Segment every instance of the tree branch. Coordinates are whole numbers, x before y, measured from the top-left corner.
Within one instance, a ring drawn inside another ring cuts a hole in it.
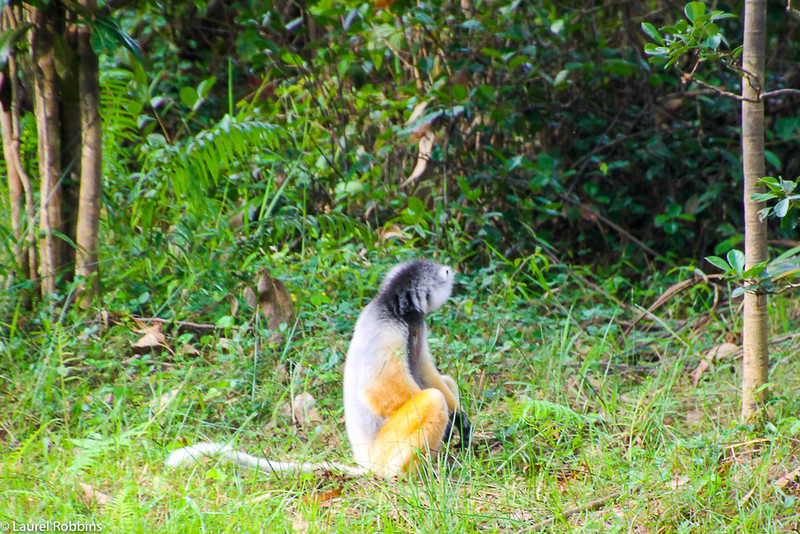
[[[783,89],[772,91],[765,92],[760,95],[762,99],[770,98],[785,95],[795,95],[800,96],[800,90],[796,89],[792,89]]]
[[[702,81],[693,76],[691,73],[683,73],[683,79],[684,83],[693,82],[702,87],[710,90],[718,94],[741,101],[744,101],[757,104],[758,100],[749,99],[738,94],[720,89],[720,88]]]
[[[738,100],[753,103],[758,102],[735,93],[727,91],[702,81],[694,76],[693,71],[690,73],[683,72],[682,76],[684,83],[693,82],[702,87],[710,90],[718,94]],[[785,89],[763,92],[758,91],[759,101],[785,95],[795,95],[800,96],[800,89],[785,88]]]

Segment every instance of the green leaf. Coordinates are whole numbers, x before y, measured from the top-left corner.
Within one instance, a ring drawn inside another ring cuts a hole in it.
[[[740,234],[736,234],[718,243],[715,247],[714,254],[719,255],[723,254],[730,250],[743,241],[743,236]]]
[[[781,189],[785,194],[789,195],[793,193],[797,186],[797,182],[786,180],[780,178],[779,181]]]
[[[336,195],[351,196],[349,197],[356,196],[365,192],[365,189],[362,183],[356,180],[352,180],[350,181],[337,184],[335,188]]]
[[[793,258],[794,255],[800,254],[800,246],[796,246],[786,251],[773,260],[771,263],[775,264],[783,262]]]
[[[777,194],[770,192],[765,193],[755,193],[751,195],[751,200],[758,202],[768,201],[777,198]]]
[[[483,29],[482,25],[479,21],[472,19],[466,21],[460,25],[463,29],[464,28],[469,30],[476,29],[474,30]]]
[[[696,15],[693,21],[693,25],[700,30],[704,31],[707,24],[711,18],[711,14],[704,14],[702,15]]]
[[[777,169],[781,169],[782,165],[780,160],[774,152],[769,150],[765,150],[764,154],[767,162],[768,163]]]
[[[664,45],[664,39],[652,23],[644,22],[641,25],[644,32],[652,39],[660,44]]]
[[[722,37],[718,34],[716,34],[709,37],[703,44],[704,47],[713,50],[717,50],[722,41]]]
[[[776,204],[774,208],[775,215],[780,218],[785,217],[789,210],[791,203],[790,198],[785,198]]]
[[[436,27],[436,22],[427,14],[419,10],[415,10],[413,13],[413,17],[427,26],[432,27]]]
[[[743,273],[743,277],[748,279],[755,278],[765,270],[767,266],[767,262],[762,262],[752,267]]]
[[[185,105],[191,109],[193,109],[198,100],[198,95],[196,90],[192,87],[188,86],[183,86],[179,92],[179,96],[181,100]]]
[[[652,43],[647,43],[644,47],[645,53],[649,55],[663,55],[666,53],[667,49],[663,47],[660,47]]]
[[[509,70],[512,70],[525,63],[529,61],[528,57],[524,55],[517,55],[511,59],[508,63]]]
[[[499,51],[495,49],[487,47],[485,47],[481,49],[481,53],[487,56],[492,57],[499,59],[502,59],[502,53]]]
[[[404,222],[409,225],[415,225],[421,220],[425,212],[425,208],[423,203],[418,197],[410,197],[408,200],[408,206],[402,213]]]
[[[211,77],[201,82],[200,83],[197,88],[197,94],[199,98],[203,99],[207,98],[209,94],[211,89],[216,81],[216,76],[211,76]]]
[[[495,92],[495,88],[491,86],[487,85],[482,85],[477,88],[477,93],[485,100],[490,102],[494,102],[496,98]]]
[[[217,327],[222,328],[231,328],[235,323],[234,318],[230,316],[226,315],[219,318],[215,323]]]
[[[629,62],[621,59],[608,59],[602,63],[601,68],[604,71],[623,76],[633,76],[636,71],[636,67]]]
[[[466,98],[467,94],[466,88],[462,85],[455,84],[451,88],[451,95],[454,100],[463,100]]]
[[[293,66],[304,66],[305,62],[302,57],[294,53],[287,52],[281,56],[281,60],[287,64]]]
[[[706,7],[704,3],[697,1],[689,2],[685,7],[685,13],[688,19],[694,23],[695,19],[700,16],[705,14]]]
[[[96,54],[100,53],[113,54],[118,46],[120,45],[127,49],[140,64],[142,61],[141,50],[137,41],[132,38],[124,32],[116,21],[108,17],[97,15],[94,20],[86,20],[85,23],[89,25],[92,29],[91,45]]]
[[[726,273],[730,271],[731,267],[724,259],[717,256],[711,256],[704,259]]]
[[[556,76],[552,82],[554,87],[558,88],[565,85],[569,72],[566,70],[561,70]]]
[[[742,274],[744,270],[745,262],[745,257],[744,253],[736,249],[732,249],[726,256],[729,264],[734,269],[737,274]]]
[[[736,15],[719,10],[715,10],[711,12],[711,20],[715,21],[718,20],[730,18],[736,18]]]

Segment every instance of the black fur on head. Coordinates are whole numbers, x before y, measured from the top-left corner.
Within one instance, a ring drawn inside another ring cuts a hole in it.
[[[395,266],[386,276],[377,299],[381,307],[389,312],[391,317],[406,323],[414,323],[422,320],[425,314],[441,305],[441,302],[432,302],[448,298],[452,284],[452,271],[434,262],[426,260],[415,260]]]

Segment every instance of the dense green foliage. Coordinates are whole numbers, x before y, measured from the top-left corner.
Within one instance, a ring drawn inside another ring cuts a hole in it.
[[[133,217],[125,221],[134,226],[167,228],[181,219],[194,218],[188,225],[219,233],[219,220],[243,202],[256,224],[246,230],[259,246],[301,248],[307,239],[348,240],[354,234],[373,243],[366,233],[397,223],[409,238],[419,238],[458,257],[524,256],[548,242],[570,261],[615,262],[622,258],[642,267],[641,248],[604,221],[615,223],[662,256],[695,259],[725,251],[741,239],[738,103],[695,85],[680,86],[678,73],[647,64],[643,51],[647,38],[639,23],[662,24],[681,14],[633,3],[577,7],[548,2],[521,3],[499,1],[466,10],[455,4],[394,5],[391,11],[342,2],[296,5],[196,3],[156,14],[148,6],[122,19],[128,31],[142,40],[151,77],[131,76],[128,93],[116,92],[107,117],[117,117],[126,109],[141,127],[128,145],[136,159],[119,158],[109,209]],[[800,172],[796,143],[800,130],[795,97],[787,97],[768,107],[770,172],[792,178]],[[774,90],[792,82],[800,51],[786,35],[795,20],[771,9],[769,87]],[[428,171],[412,185],[401,187],[416,161],[415,135],[422,123],[430,123],[436,139]],[[709,63],[697,72],[698,77],[737,91],[738,72]],[[742,27],[736,18],[719,21],[734,48]],[[413,110],[424,101],[428,108],[415,124],[406,124]]]
[[[562,262],[629,266],[620,272],[632,278],[655,259],[690,261],[725,252],[741,240],[741,171],[738,134],[738,103],[695,84],[681,85],[679,72],[648,64],[644,49],[650,38],[640,24],[654,28],[683,18],[658,2],[589,5],[499,0],[466,8],[456,3],[394,4],[390,11],[355,2],[288,3],[197,2],[170,5],[135,3],[112,14],[142,48],[143,67],[123,45],[105,59],[102,74],[106,180],[106,258],[132,255],[176,227],[190,240],[206,240],[209,251],[233,246],[243,255],[260,250],[304,251],[309,240],[324,247],[357,242],[371,248],[388,236],[447,251],[455,258],[485,262],[493,258],[522,258],[549,244]],[[769,173],[792,180],[800,173],[800,157],[794,148],[800,133],[796,96],[785,96],[767,106]],[[797,24],[777,0],[770,7],[768,89],[777,89],[794,84],[800,49],[789,36]],[[695,77],[738,92],[739,73],[723,63],[706,63],[695,71]],[[423,177],[403,187],[416,161],[418,138],[426,124],[436,139]],[[740,20],[726,17],[715,26],[728,40],[714,43],[719,50],[736,50],[741,34]],[[246,223],[233,234],[225,221],[241,209]],[[694,58],[688,54],[673,66],[688,71]],[[406,122],[421,103],[427,106],[413,125]],[[127,242],[132,228],[142,236],[139,244]],[[720,6],[737,14],[741,5]]]

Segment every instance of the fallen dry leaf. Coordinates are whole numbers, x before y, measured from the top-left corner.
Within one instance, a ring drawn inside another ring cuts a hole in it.
[[[178,351],[178,354],[185,356],[193,357],[198,356],[202,354],[199,350],[192,345],[188,343],[181,346]]]
[[[151,325],[140,329],[140,330],[144,335],[132,345],[133,351],[136,354],[141,354],[152,351],[158,348],[166,346],[166,339],[164,335],[161,331],[161,323],[155,323]]]
[[[706,418],[705,414],[695,409],[690,409],[685,412],[685,419],[687,424],[691,426],[696,426],[701,424],[705,422]]]
[[[711,364],[725,357],[732,355],[738,351],[739,347],[731,343],[723,343],[708,350],[703,360],[701,360],[696,369],[690,373],[694,387],[697,387],[700,379],[705,371],[709,368]]]
[[[239,306],[239,300],[232,294],[228,294],[227,298],[231,307],[231,311],[230,316],[235,317],[238,312]]]
[[[295,396],[292,402],[292,415],[295,422],[302,427],[308,424],[317,424],[322,422],[323,420],[317,407],[317,402],[311,394],[305,392]]]
[[[790,472],[778,478],[774,483],[777,488],[783,489],[791,483],[800,478],[800,465],[797,468]]]
[[[668,485],[671,490],[676,490],[684,486],[688,485],[690,481],[690,477],[685,475],[681,475],[673,478]]]
[[[392,223],[385,226],[378,231],[379,235],[379,241],[382,242],[395,237],[402,240],[406,238],[405,237],[401,228],[396,224]]]
[[[283,323],[291,324],[293,317],[293,310],[291,301],[291,297],[283,283],[279,280],[272,277],[267,269],[263,269],[260,274],[257,290],[258,296],[258,304],[259,308],[264,315],[267,322],[267,327],[275,333],[270,339],[270,341],[280,341],[283,337],[278,330],[279,325]]]
[[[698,366],[690,373],[690,375],[694,387],[697,387],[701,378],[703,373],[709,368],[710,364],[705,358],[699,362]]]
[[[292,531],[297,533],[304,534],[310,531],[310,524],[306,518],[302,516],[299,512],[294,515],[292,522]]]
[[[708,351],[706,357],[714,359],[712,360],[717,361],[725,357],[731,356],[739,350],[738,346],[732,343],[728,343],[726,342],[714,347]]]
[[[310,495],[303,495],[302,499],[304,503],[309,504],[313,503],[316,504],[330,505],[329,501],[340,496],[341,494],[341,488],[335,488],[329,491],[317,493]]]
[[[258,300],[255,292],[250,287],[246,287],[243,292],[243,295],[247,304],[252,310],[256,310],[258,305]]]
[[[111,498],[108,494],[96,490],[90,485],[80,482],[79,482],[83,495],[84,500],[87,506],[91,506],[93,504],[104,506],[110,502]]]

